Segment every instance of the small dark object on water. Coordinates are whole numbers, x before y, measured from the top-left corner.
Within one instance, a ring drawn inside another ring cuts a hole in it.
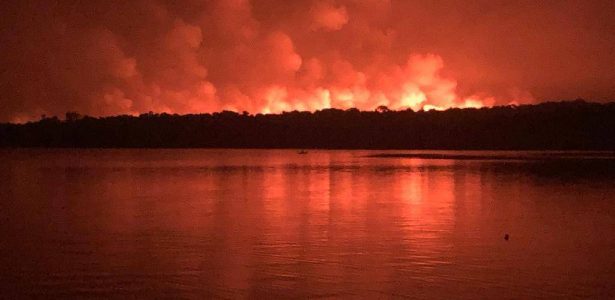
[[[509,235],[507,232],[504,236],[504,240],[508,241],[509,239]]]
[[[308,152],[304,150],[302,150],[297,153],[299,154],[307,154]]]

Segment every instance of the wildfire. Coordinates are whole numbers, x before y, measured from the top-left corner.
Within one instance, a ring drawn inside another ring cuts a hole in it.
[[[380,105],[396,110],[410,109],[415,110],[444,110],[450,108],[477,108],[495,105],[495,98],[478,96],[462,97],[456,93],[457,82],[453,79],[442,77],[440,73],[444,66],[442,57],[432,54],[427,55],[411,55],[405,65],[388,67],[388,72],[376,72],[370,73],[355,71],[343,75],[353,79],[342,84],[327,84],[309,89],[299,87],[271,86],[265,90],[263,105],[257,111],[263,113],[279,113],[284,111],[301,110],[316,110],[328,108],[357,108],[363,110],[372,110]],[[339,83],[341,80],[333,80],[332,83]]]
[[[215,112],[225,110],[254,113],[280,113],[286,111],[313,111],[327,108],[373,110],[381,106],[394,110],[441,110],[454,107],[481,107],[511,102],[528,103],[531,97],[517,97],[505,91],[497,91],[497,99],[482,93],[470,95],[460,91],[457,80],[447,75],[443,57],[449,57],[448,52],[422,53],[409,42],[411,35],[405,26],[397,27],[389,21],[393,11],[390,1],[352,1],[348,0],[280,1],[283,7],[294,6],[297,13],[286,19],[277,13],[266,13],[270,1],[214,0],[202,5],[199,1],[181,4],[191,8],[181,9],[171,1],[126,2],[124,11],[135,13],[121,18],[99,18],[84,28],[79,16],[105,9],[96,7],[104,2],[86,1],[72,8],[50,13],[49,26],[38,28],[42,38],[24,40],[17,44],[31,47],[21,52],[33,55],[32,59],[16,62],[6,81],[12,92],[5,96],[15,102],[0,111],[0,120],[26,121],[73,111],[92,116],[139,114],[150,111],[182,114]],[[480,91],[478,82],[468,82],[467,88]],[[465,80],[464,69],[450,69]],[[63,11],[74,11],[74,14],[62,15]]]

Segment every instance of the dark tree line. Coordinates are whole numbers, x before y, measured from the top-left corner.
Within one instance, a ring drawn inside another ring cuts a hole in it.
[[[327,109],[315,112],[291,112],[273,115],[238,113],[226,111],[220,113],[179,115],[149,113],[138,116],[119,116],[96,118],[80,115],[73,112],[67,113],[66,121],[54,117],[24,124],[0,124],[0,147],[142,147],[269,148],[403,149],[536,149],[615,150],[615,102],[605,104],[591,103],[578,100],[566,102],[551,102],[534,105],[510,106],[476,109],[451,109],[444,111],[393,111],[381,108],[375,111]]]

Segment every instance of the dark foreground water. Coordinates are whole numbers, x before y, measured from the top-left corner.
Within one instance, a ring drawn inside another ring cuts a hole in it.
[[[340,151],[311,151],[303,156],[291,150],[0,150],[0,298],[305,298],[309,297],[474,299],[481,298],[614,298],[615,292],[615,160],[579,153],[476,152]]]

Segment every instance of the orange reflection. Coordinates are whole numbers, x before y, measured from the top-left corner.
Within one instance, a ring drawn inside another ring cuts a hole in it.
[[[410,171],[397,174],[395,190],[399,192],[401,207],[400,226],[404,231],[404,239],[408,258],[412,261],[421,262],[420,268],[430,268],[440,264],[447,263],[446,254],[451,245],[450,234],[455,224],[455,209],[456,201],[454,192],[455,182],[451,172],[432,171],[431,167],[437,168],[442,166],[429,166],[430,162],[422,161],[416,165],[428,166],[422,170],[414,168]]]

